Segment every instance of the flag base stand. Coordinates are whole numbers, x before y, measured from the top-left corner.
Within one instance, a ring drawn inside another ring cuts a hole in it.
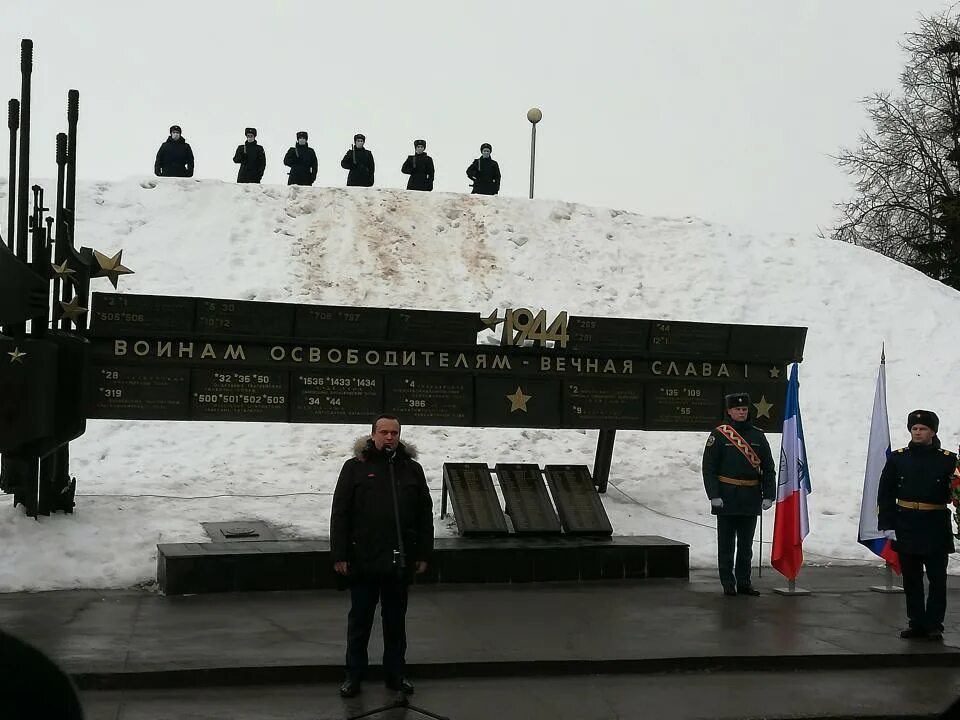
[[[903,587],[894,584],[893,570],[889,564],[886,565],[885,581],[885,585],[870,586],[869,590],[875,592],[886,594],[892,594],[903,593],[904,591]]]
[[[788,580],[788,587],[784,588],[774,588],[773,592],[780,595],[799,596],[810,595],[812,591],[796,587],[796,580]]]

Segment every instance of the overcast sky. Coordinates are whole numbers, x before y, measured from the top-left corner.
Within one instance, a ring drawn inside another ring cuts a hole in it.
[[[860,99],[875,90],[895,88],[903,59],[897,43],[920,14],[942,10],[947,3],[916,0],[517,0],[297,1],[201,0],[194,2],[4,0],[0,29],[0,99],[19,96],[20,38],[31,37],[36,45],[33,96],[33,177],[55,177],[54,136],[65,127],[66,90],[80,90],[79,177],[103,181],[151,174],[154,156],[172,123],[180,124],[196,155],[197,178],[236,179],[232,156],[246,126],[256,126],[268,160],[265,182],[286,183],[282,157],[300,129],[308,130],[320,164],[318,185],[344,185],[346,173],[338,166],[356,131],[364,132],[377,162],[377,186],[404,187],[400,167],[415,138],[424,137],[437,166],[437,191],[469,192],[465,170],[485,140],[492,144],[504,176],[502,194],[526,197],[529,178],[529,106],[544,111],[537,133],[537,195],[655,215],[693,215],[747,229],[813,233],[835,220],[833,204],[851,194],[849,182],[828,156],[853,141],[866,122]]]

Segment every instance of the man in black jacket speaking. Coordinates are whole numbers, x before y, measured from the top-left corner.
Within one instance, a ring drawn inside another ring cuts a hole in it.
[[[348,617],[346,661],[346,677],[340,688],[341,697],[357,696],[368,662],[367,648],[378,599],[381,605],[384,653],[383,663],[386,686],[390,689],[411,695],[414,686],[404,677],[406,643],[405,622],[409,584],[414,573],[424,573],[433,544],[432,502],[422,467],[415,459],[416,451],[411,445],[400,442],[400,422],[395,416],[381,415],[373,422],[371,436],[358,438],[353,456],[344,463],[334,493],[331,515],[330,542],[335,571],[348,579],[351,593],[351,607]]]

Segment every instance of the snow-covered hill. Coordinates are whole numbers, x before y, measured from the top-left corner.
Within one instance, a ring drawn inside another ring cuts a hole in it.
[[[112,254],[118,249],[136,274],[122,278],[121,291],[349,305],[394,306],[479,312],[523,306],[578,314],[809,326],[800,393],[812,477],[811,532],[806,544],[809,563],[875,561],[856,541],[868,428],[881,343],[886,345],[893,444],[906,443],[905,414],[920,406],[940,413],[943,445],[955,450],[960,432],[959,294],[877,254],[814,237],[742,234],[696,218],[650,217],[566,203],[387,190],[238,185],[211,181],[150,179],[79,186],[77,242]],[[86,435],[73,444],[72,472],[79,478],[76,513],[32,520],[0,497],[0,590],[132,586],[154,578],[156,542],[205,541],[200,522],[259,518],[281,528],[288,538],[326,535],[333,482],[354,438],[367,431],[364,426],[90,421]],[[689,543],[694,566],[715,565],[715,535],[699,472],[703,433],[619,432],[606,505],[617,534],[659,534]],[[596,431],[406,427],[403,435],[418,445],[439,508],[440,469],[443,461],[593,462]],[[447,522],[437,521],[438,534],[453,534]],[[767,513],[764,535],[769,542],[773,513]]]

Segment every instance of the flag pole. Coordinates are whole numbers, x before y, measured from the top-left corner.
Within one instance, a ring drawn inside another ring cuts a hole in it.
[[[762,578],[762,559],[763,555],[762,540],[763,534],[762,511],[762,506],[759,518],[759,537],[758,560],[757,570],[758,578]]]
[[[883,585],[870,586],[870,591],[886,594],[895,594],[904,592],[903,587],[894,584],[894,574],[893,569],[889,562],[885,562],[885,580]]]

